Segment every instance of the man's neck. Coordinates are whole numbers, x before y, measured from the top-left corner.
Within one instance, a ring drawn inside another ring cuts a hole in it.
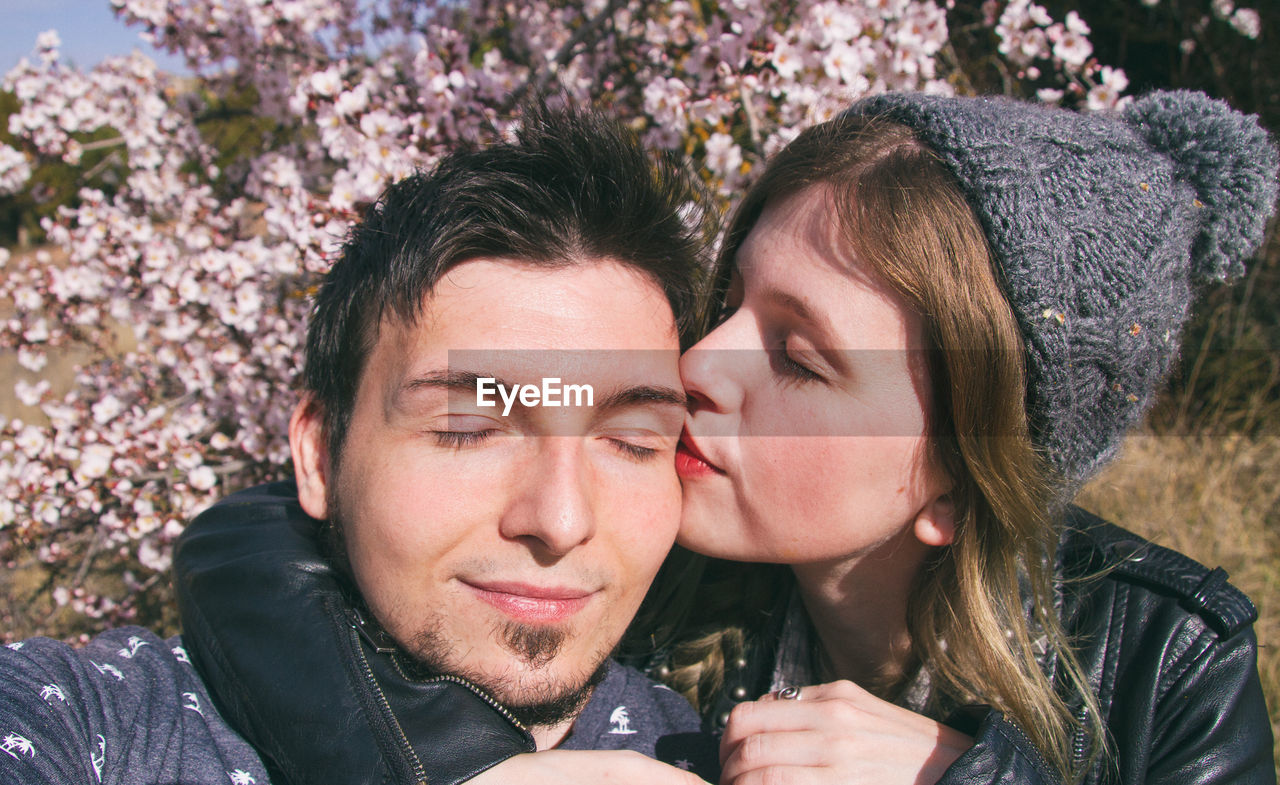
[[[561,723],[548,726],[530,726],[529,731],[535,742],[538,751],[552,749],[560,745],[566,739],[574,724],[574,719],[570,719]]]

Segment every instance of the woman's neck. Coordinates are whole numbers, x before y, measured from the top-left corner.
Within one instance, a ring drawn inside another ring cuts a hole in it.
[[[907,623],[907,605],[910,588],[930,549],[920,543],[909,530],[869,552],[832,562],[793,565],[799,591],[815,631],[815,662],[820,680],[849,679],[878,697],[889,698],[912,667],[911,644]]]

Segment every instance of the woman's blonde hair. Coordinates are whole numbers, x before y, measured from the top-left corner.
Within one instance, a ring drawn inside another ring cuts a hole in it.
[[[1055,482],[1030,439],[1025,404],[1027,385],[1023,340],[1013,313],[999,286],[999,271],[977,218],[942,161],[904,126],[873,119],[844,117],[805,130],[773,160],[740,204],[727,230],[714,281],[721,302],[736,252],[767,205],[820,184],[830,189],[843,235],[866,270],[893,289],[924,318],[931,397],[929,428],[937,462],[951,480],[956,514],[955,541],[938,551],[918,576],[907,606],[913,658],[930,677],[932,710],[972,703],[990,704],[1019,726],[1053,766],[1070,779],[1105,748],[1095,698],[1058,618],[1055,606],[1054,570],[1060,530],[1054,508]],[[722,687],[724,661],[739,657],[750,636],[760,634],[774,593],[788,580],[772,565],[705,564],[678,552],[664,570],[640,620],[643,629],[673,638],[670,680],[696,704],[704,703]],[[899,684],[879,696],[892,700],[905,685]],[[697,585],[696,606],[688,603],[693,585]],[[1052,678],[1041,662],[1052,662]]]

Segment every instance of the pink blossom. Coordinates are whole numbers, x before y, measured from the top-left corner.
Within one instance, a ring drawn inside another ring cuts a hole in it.
[[[8,195],[16,193],[22,189],[31,176],[32,171],[27,157],[17,150],[4,144],[0,144],[0,196]]]
[[[48,357],[46,352],[40,349],[29,346],[24,346],[19,348],[18,353],[18,360],[20,365],[27,370],[33,372],[38,372],[44,369],[48,361]]]
[[[1242,35],[1250,39],[1257,39],[1261,32],[1261,21],[1259,13],[1255,9],[1239,8],[1234,11],[1229,20],[1232,27]]]
[[[42,429],[29,425],[22,428],[15,440],[15,445],[30,458],[36,458],[47,444],[47,440]]]
[[[110,464],[115,452],[109,445],[95,444],[90,444],[81,453],[81,458],[77,473],[77,477],[84,480],[90,480],[100,478],[106,475],[110,469]]]
[[[324,272],[362,203],[374,200],[386,183],[432,164],[453,147],[501,138],[517,122],[511,95],[538,82],[584,104],[603,101],[659,148],[693,153],[692,163],[730,206],[756,171],[759,157],[776,151],[805,126],[834,116],[861,94],[892,89],[950,93],[951,64],[939,56],[949,36],[944,4],[932,0],[804,1],[782,5],[736,0],[693,8],[683,0],[626,4],[574,51],[563,50],[605,5],[605,1],[527,0],[517,3],[376,3],[371,0],[109,0],[123,19],[189,64],[199,90],[169,78],[141,53],[109,58],[88,71],[62,61],[56,36],[41,36],[36,55],[5,73],[3,87],[16,98],[8,145],[0,145],[0,195],[28,187],[33,169],[49,161],[84,169],[87,138],[110,137],[122,178],[106,189],[89,177],[76,206],[63,205],[41,227],[60,257],[0,254],[0,297],[16,304],[0,334],[35,378],[12,381],[19,402],[39,409],[47,426],[0,422],[0,521],[38,535],[43,555],[58,565],[80,563],[86,545],[57,527],[92,523],[106,542],[138,559],[125,594],[112,599],[62,587],[63,604],[104,623],[129,618],[136,592],[168,565],[171,544],[183,524],[217,493],[284,474],[289,455],[286,431],[308,312],[307,293]],[[1088,26],[1072,13],[1061,24],[1029,0],[984,4],[1006,65],[1060,96],[1083,85],[1088,105],[1113,105],[1124,90],[1123,74],[1103,68],[1092,77]],[[248,91],[259,97],[254,120],[273,130],[230,162],[221,160],[197,121],[213,103]],[[43,364],[48,352],[76,342],[91,353],[71,385],[54,390]]]
[[[188,475],[187,480],[190,485],[197,490],[206,491],[213,489],[217,483],[217,477],[212,468],[206,465],[201,465],[192,470]]]
[[[1128,86],[1128,79],[1122,70],[1113,68],[1109,66],[1103,66],[1099,73],[1099,83],[1089,90],[1086,101],[1089,110],[1094,111],[1114,108],[1120,104],[1121,94]]]
[[[1044,103],[1053,104],[1059,103],[1062,99],[1064,94],[1062,90],[1050,88],[1043,88],[1037,91],[1037,98]]]
[[[772,58],[772,63],[776,72],[785,80],[793,79],[804,66],[802,52],[785,41],[781,41],[775,46]]]
[[[1065,18],[1065,25],[1067,30],[1072,33],[1082,36],[1086,36],[1090,34],[1091,30],[1088,24],[1080,17],[1076,11],[1069,11]]]
[[[737,171],[743,160],[741,150],[730,135],[722,133],[714,133],[706,143],[706,163],[711,170],[722,176],[737,175]]]
[[[1092,46],[1084,34],[1067,28],[1058,38],[1053,47],[1053,55],[1070,66],[1082,66],[1092,53]]]

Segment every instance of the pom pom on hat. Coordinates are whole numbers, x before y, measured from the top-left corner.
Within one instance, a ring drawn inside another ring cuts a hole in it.
[[[1156,92],[1132,102],[1124,111],[1124,117],[1155,150],[1168,156],[1175,164],[1177,177],[1193,187],[1204,212],[1202,227],[1192,246],[1192,272],[1196,283],[1228,280],[1244,275],[1244,261],[1260,244],[1277,195],[1277,154],[1255,117],[1236,112],[1223,102],[1192,91]]]

